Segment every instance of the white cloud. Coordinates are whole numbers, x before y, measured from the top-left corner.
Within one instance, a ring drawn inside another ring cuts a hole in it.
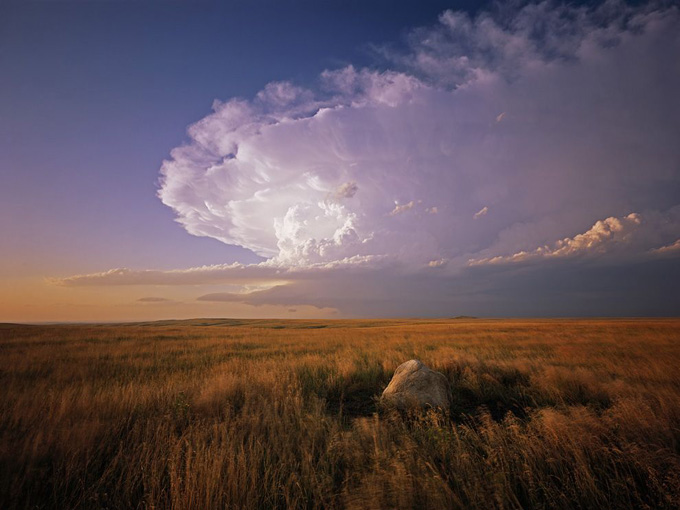
[[[394,209],[390,212],[390,216],[394,216],[400,214],[401,214],[410,210],[417,204],[413,200],[409,202],[404,204],[395,204],[395,205]]]
[[[644,228],[642,215],[635,213],[631,213],[621,218],[610,217],[603,220],[599,220],[587,231],[570,238],[565,238],[557,241],[551,245],[540,246],[529,251],[521,251],[508,255],[499,255],[482,258],[473,258],[468,261],[468,265],[487,265],[515,263],[545,259],[600,255],[631,247],[635,247],[636,235]]]
[[[485,206],[473,215],[473,219],[478,219],[484,216],[488,213],[489,208],[486,206]]]
[[[439,259],[435,260],[432,260],[428,262],[427,266],[431,268],[437,268],[444,267],[447,263],[448,262],[444,259]]]
[[[277,285],[283,285],[295,280],[303,280],[338,271],[350,271],[358,274],[393,265],[395,261],[389,257],[367,256],[355,256],[328,262],[309,265],[303,267],[282,265],[269,260],[258,264],[243,265],[238,263],[213,265],[171,270],[136,270],[125,268],[117,268],[102,272],[71,276],[63,278],[50,278],[46,281],[51,284],[72,287],[99,286],[160,285],[205,285],[236,284],[242,286],[247,290],[268,288]]]
[[[119,285],[195,285],[225,283],[239,283],[268,282],[286,279],[287,271],[269,264],[264,263],[255,265],[228,264],[196,267],[192,268],[165,271],[157,270],[134,270],[126,268],[118,268],[107,271],[82,275],[76,275],[64,278],[52,278],[47,281],[52,284],[75,287],[80,286]]]
[[[359,257],[394,257],[415,268],[440,259],[482,258],[481,253],[516,232],[515,244],[539,246],[575,231],[596,218],[619,217],[631,210],[666,209],[676,204],[671,183],[677,182],[680,147],[675,141],[680,128],[680,69],[673,64],[680,53],[680,19],[677,8],[604,6],[594,9],[541,3],[474,17],[452,12],[443,13],[437,26],[412,32],[407,53],[384,52],[398,70],[374,71],[347,68],[322,72],[318,89],[307,89],[285,82],[270,83],[251,101],[236,99],[215,103],[214,112],[189,128],[190,142],[173,150],[162,168],[161,200],[176,211],[180,223],[192,234],[211,237],[252,250],[282,267],[303,267]],[[495,215],[474,223],[492,208]],[[437,207],[420,207],[415,197]]]

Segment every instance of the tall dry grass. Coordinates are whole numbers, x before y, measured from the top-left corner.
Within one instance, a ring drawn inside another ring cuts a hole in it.
[[[431,321],[235,321],[207,320],[130,325],[0,326],[0,508],[110,509],[311,508],[459,508],[463,509],[576,508],[680,508],[680,320],[550,321],[451,320]],[[455,394],[449,417],[436,414],[402,417],[380,412],[375,401],[399,363],[415,357],[447,375]]]

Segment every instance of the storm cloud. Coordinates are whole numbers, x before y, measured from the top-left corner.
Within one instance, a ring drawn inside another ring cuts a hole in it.
[[[484,306],[514,292],[539,295],[543,287],[525,273],[563,275],[596,259],[595,279],[627,264],[633,270],[679,254],[680,134],[680,14],[677,7],[658,4],[634,7],[611,1],[593,9],[546,2],[471,16],[447,10],[434,26],[416,29],[407,38],[406,48],[381,47],[382,69],[345,68],[321,72],[315,87],[304,88],[289,82],[269,83],[252,100],[237,98],[214,102],[213,112],[188,128],[189,142],[173,150],[161,169],[160,200],[175,211],[179,222],[189,233],[239,245],[267,258],[262,264],[187,271],[85,275],[62,280],[68,285],[131,281],[135,278],[157,281],[216,277],[214,284],[252,280],[280,280],[285,282],[247,298],[229,293],[200,299],[285,304],[317,303],[356,312],[352,299],[364,299],[376,314],[440,312],[462,303],[477,303],[479,309],[458,311],[480,314]]]

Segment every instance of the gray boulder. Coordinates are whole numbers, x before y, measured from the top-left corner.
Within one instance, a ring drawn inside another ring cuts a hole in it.
[[[382,394],[381,401],[385,404],[403,410],[411,408],[421,408],[430,407],[448,410],[451,404],[451,393],[448,381],[443,374],[432,370],[418,360],[412,359],[400,365],[396,370],[389,384]]]

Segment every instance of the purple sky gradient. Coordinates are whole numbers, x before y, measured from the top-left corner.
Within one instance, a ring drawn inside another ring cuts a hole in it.
[[[0,297],[0,321],[115,320],[204,316],[451,316],[677,315],[680,292],[673,283],[680,274],[680,106],[680,11],[671,4],[610,4],[586,8],[547,3],[484,12],[463,4],[433,3],[387,11],[384,2],[337,4],[235,4],[233,10],[213,4],[56,3],[3,4],[0,14],[0,120],[0,230],[3,234]]]

